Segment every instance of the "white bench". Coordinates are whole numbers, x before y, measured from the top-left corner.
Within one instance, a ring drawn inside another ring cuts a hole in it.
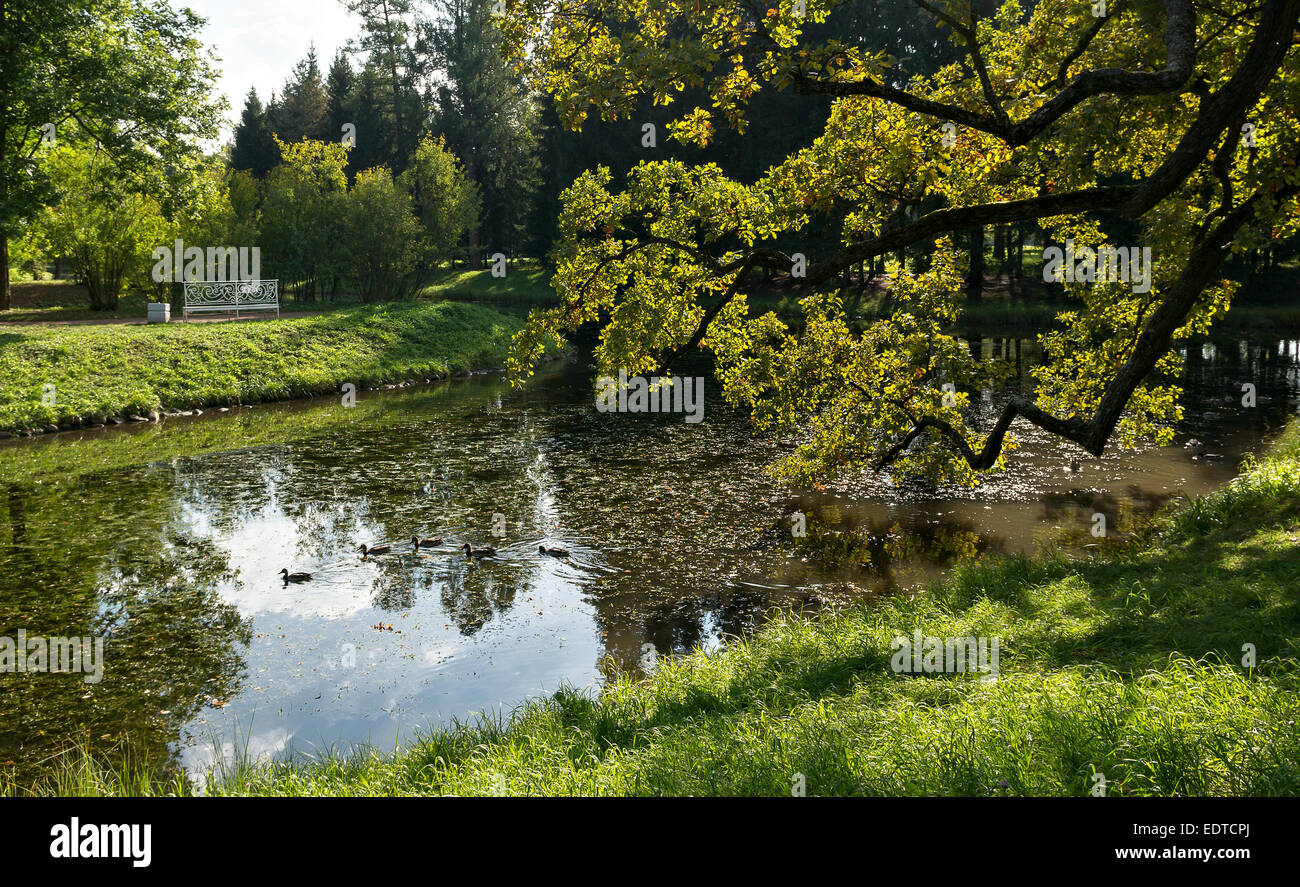
[[[185,304],[183,308],[183,319],[187,320],[191,314],[210,313],[234,313],[237,319],[241,312],[274,310],[279,318],[278,280],[252,280],[246,281],[203,282],[185,282],[184,287]]]

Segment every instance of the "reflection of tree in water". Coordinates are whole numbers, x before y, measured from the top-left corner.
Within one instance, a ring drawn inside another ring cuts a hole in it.
[[[1180,429],[1198,435],[1231,430],[1248,438],[1278,429],[1290,418],[1292,404],[1300,390],[1300,379],[1296,370],[1295,340],[1276,340],[1260,346],[1228,333],[1211,335],[1208,339],[1190,342],[1184,350],[1185,358],[1179,383],[1187,393],[1182,401],[1188,408]],[[1242,385],[1247,383],[1255,386],[1256,406],[1248,408],[1242,405]]]
[[[889,565],[904,561],[923,561],[928,564],[945,567],[973,559],[983,553],[1001,548],[997,541],[975,529],[970,521],[950,520],[942,522],[929,523],[906,529],[896,522],[884,533],[879,553],[873,552],[873,564],[880,563],[882,572],[888,573]]]
[[[739,586],[674,601],[670,604],[651,608],[634,624],[625,617],[606,622],[605,654],[601,669],[607,679],[623,674],[644,674],[648,649],[652,648],[656,656],[685,654],[699,647],[708,647],[730,638],[748,635],[768,621],[779,610],[799,610],[810,617],[820,609],[820,598],[804,590],[791,590],[786,596],[774,595],[772,591]]]
[[[1042,521],[1060,526],[1052,536],[1058,542],[1075,545],[1095,543],[1099,537],[1093,537],[1094,514],[1105,515],[1106,538],[1128,535],[1151,519],[1173,496],[1167,493],[1144,490],[1139,485],[1129,485],[1122,496],[1111,491],[1075,490],[1068,493],[1046,493],[1042,498],[1044,512]]]
[[[970,521],[950,518],[910,521],[906,527],[896,520],[846,520],[836,506],[825,506],[807,517],[805,538],[795,540],[799,551],[824,563],[857,565],[892,585],[899,583],[899,569],[909,564],[920,564],[929,567],[949,567],[987,552],[1000,550],[1002,544],[991,534],[980,530]]]
[[[437,577],[440,600],[447,617],[464,636],[472,636],[495,617],[508,611],[513,605],[520,588],[520,578],[518,570],[507,565],[488,562],[470,563],[463,559],[452,557],[445,568]]]
[[[427,590],[432,586],[431,580],[415,572],[398,567],[390,563],[371,581],[371,605],[387,612],[396,612],[408,610],[414,605],[417,595],[417,584]]]
[[[392,543],[393,552],[375,557],[371,585],[371,604],[387,612],[409,610],[423,593],[440,597],[451,621],[469,635],[513,604],[518,583],[513,567],[497,562],[467,564],[461,555],[440,551],[417,558],[409,543],[411,535],[443,535],[451,542],[469,538],[480,544],[490,528],[488,517],[499,511],[507,516],[509,541],[538,535],[534,518],[538,489],[526,470],[536,450],[493,428],[506,420],[482,418],[476,427],[456,429],[474,441],[450,434],[431,438],[422,428],[363,440],[345,455],[333,448],[287,448],[263,458],[196,465],[176,480],[184,500],[214,528],[231,535],[266,508],[289,521],[298,540],[297,557],[325,562],[357,560],[360,541]],[[355,471],[356,464],[393,465],[393,470]],[[414,462],[409,471],[400,470],[404,460]]]
[[[249,642],[249,628],[234,608],[221,602],[216,586],[231,577],[224,555],[205,541],[188,536],[172,502],[170,485],[162,473],[143,471],[128,480],[130,495],[89,475],[73,484],[9,485],[7,510],[0,515],[0,635],[14,637],[20,627],[33,637],[105,637],[103,680],[94,685],[73,674],[0,674],[0,761],[14,761],[9,773],[20,785],[39,777],[38,764],[81,744],[97,755],[110,756],[128,741],[131,754],[158,768],[174,762],[167,744],[209,702],[222,702],[234,694],[244,666],[239,645]],[[130,514],[123,513],[121,503],[130,502]]]

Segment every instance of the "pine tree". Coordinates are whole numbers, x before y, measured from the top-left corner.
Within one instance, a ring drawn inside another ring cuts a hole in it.
[[[492,19],[492,0],[438,0],[434,18],[421,22],[420,46],[427,65],[439,72],[432,130],[445,138],[449,150],[464,162],[467,178],[478,185],[483,202],[483,218],[491,221],[469,230],[469,263],[475,267],[481,260],[481,246],[488,246],[492,251],[517,249],[530,214],[532,197],[540,182],[538,155],[538,113],[529,95],[501,54],[501,36]]]
[[[350,51],[364,54],[371,79],[371,98],[378,103],[383,129],[372,134],[388,148],[383,161],[395,171],[403,170],[410,155],[415,149],[423,129],[423,111],[416,85],[416,59],[410,40],[413,29],[413,0],[344,0],[347,9],[362,19],[363,32],[358,39],[349,42]]]
[[[286,83],[279,103],[269,109],[270,128],[283,141],[298,141],[304,138],[331,142],[337,137],[327,131],[329,99],[321,75],[314,46],[312,46],[306,57],[297,64]]]
[[[343,139],[345,125],[351,125],[355,136],[357,123],[353,112],[353,102],[357,78],[345,53],[341,50],[336,53],[331,65],[326,80],[327,99],[326,128],[331,139]],[[358,168],[355,164],[356,149],[349,156],[348,170],[349,180],[353,179]]]
[[[250,89],[239,121],[234,130],[234,138],[230,153],[230,167],[235,170],[246,170],[259,179],[263,178],[278,163],[279,155],[269,128],[266,111],[263,107],[255,89]]]

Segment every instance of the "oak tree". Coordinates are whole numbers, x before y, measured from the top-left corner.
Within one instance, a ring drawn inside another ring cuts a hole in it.
[[[914,1],[949,34],[958,59],[929,74],[910,74],[905,60],[858,42],[805,38],[805,24],[824,21],[839,0],[511,0],[501,24],[508,52],[530,82],[551,95],[564,122],[626,119],[644,96],[671,108],[683,94],[707,90],[708,106],[680,107],[670,131],[679,141],[706,145],[723,126],[744,132],[749,102],[764,89],[833,100],[821,135],[750,182],[731,180],[716,166],[665,160],[639,163],[618,183],[607,167],[587,171],[564,193],[554,284],[562,304],[533,314],[517,341],[511,371],[522,382],[547,343],[591,322],[601,324],[597,371],[665,374],[686,351],[699,347],[712,352],[727,400],[747,407],[759,429],[799,433],[801,445],[779,468],[791,480],[880,467],[966,484],[1004,463],[1014,422],[1025,421],[1100,455],[1113,439],[1168,441],[1178,416],[1178,345],[1226,310],[1235,286],[1220,271],[1228,256],[1296,233],[1300,143],[1299,0],[1150,0]],[[969,231],[1006,223],[1036,223],[1058,244],[1073,240],[1080,263],[1064,284],[1082,304],[1043,338],[1047,358],[1033,391],[1007,395],[992,412],[973,408],[971,392],[996,387],[998,364],[977,362],[950,332],[964,305]],[[847,269],[911,245],[936,243],[928,268],[894,276],[890,316],[861,327],[846,318],[835,286]],[[1116,247],[1151,249],[1154,266],[1150,288],[1085,273],[1085,259]],[[793,328],[771,313],[751,312],[747,298],[761,269],[802,291],[803,322]],[[839,227],[839,248],[799,257],[776,246],[827,220]],[[1110,243],[1105,232],[1124,226],[1139,233],[1133,243]]]

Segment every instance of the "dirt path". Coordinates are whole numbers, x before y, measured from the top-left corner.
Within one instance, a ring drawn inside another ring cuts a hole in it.
[[[117,312],[93,312],[89,310],[90,298],[84,287],[67,281],[44,281],[11,283],[11,299],[13,319],[9,319],[10,312],[0,311],[0,325],[13,326],[146,325],[146,312],[144,303],[123,301]],[[171,323],[217,323],[274,318],[274,313],[265,311],[247,312],[239,318],[229,315],[199,315],[182,322],[182,307],[174,304]],[[280,317],[286,318],[310,316],[335,310],[338,304],[327,308],[313,309],[281,310]],[[47,313],[46,309],[64,309]],[[51,315],[42,318],[38,312]],[[66,315],[62,320],[58,314]]]
[[[144,317],[61,320],[22,320],[6,321],[0,313],[0,324],[12,326],[62,326],[85,325],[146,325],[147,321]],[[175,316],[171,318],[170,323],[213,323],[253,321],[276,319],[272,312],[259,312],[239,317],[206,315],[193,317],[186,322]],[[315,311],[281,311],[279,317],[284,318],[312,316],[329,312]]]

